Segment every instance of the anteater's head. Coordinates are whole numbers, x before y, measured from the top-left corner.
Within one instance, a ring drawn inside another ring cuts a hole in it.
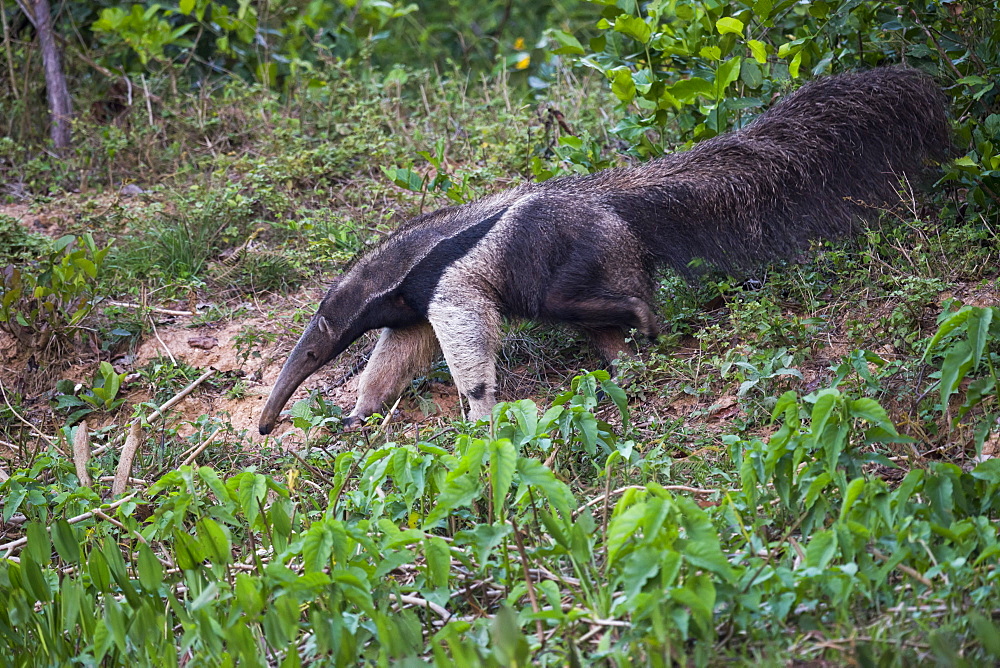
[[[345,350],[354,341],[369,330],[385,327],[401,327],[416,323],[421,319],[402,296],[402,282],[397,272],[386,271],[390,266],[386,257],[374,253],[358,263],[330,288],[284,365],[261,414],[259,425],[259,434],[266,435],[272,431],[280,413],[290,397],[306,379]]]

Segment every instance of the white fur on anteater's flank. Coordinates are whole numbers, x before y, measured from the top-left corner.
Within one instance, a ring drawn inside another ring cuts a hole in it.
[[[473,418],[487,414],[495,401],[495,356],[502,317],[570,323],[585,331],[604,359],[611,360],[624,346],[624,334],[632,328],[656,336],[653,273],[664,265],[692,279],[702,265],[733,272],[794,253],[813,239],[845,236],[880,207],[897,203],[899,181],[918,178],[930,162],[947,158],[949,139],[944,97],[932,80],[915,69],[892,67],[819,79],[786,97],[743,129],[702,142],[687,152],[672,154],[637,166],[519,186],[463,206],[446,208],[408,221],[375,248],[359,256],[331,288],[283,368],[259,419],[261,434],[269,433],[292,392],[307,378],[367,330],[385,328],[360,382],[358,402],[348,421],[362,419],[396,397],[413,377],[426,369],[440,344],[459,391],[469,399]]]

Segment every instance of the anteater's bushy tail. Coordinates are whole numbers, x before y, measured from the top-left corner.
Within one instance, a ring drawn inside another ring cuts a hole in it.
[[[691,277],[693,259],[724,270],[739,270],[770,259],[789,256],[813,239],[837,237],[853,232],[857,221],[877,215],[877,208],[898,203],[900,182],[914,180],[934,161],[946,160],[951,149],[945,98],[931,77],[907,67],[890,67],[818,79],[786,97],[743,129],[705,141],[686,152],[673,154],[636,167],[595,174],[593,185],[604,182],[608,202],[637,232],[657,260]]]

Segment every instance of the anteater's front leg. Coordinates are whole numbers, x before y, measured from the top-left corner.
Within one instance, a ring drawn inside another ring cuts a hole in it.
[[[382,409],[383,405],[395,400],[416,376],[426,372],[439,349],[438,343],[430,323],[425,322],[409,327],[396,329],[384,328],[364,370],[361,375],[356,406],[344,422],[345,427],[351,427],[368,416]]]
[[[496,382],[495,359],[499,344],[501,319],[496,305],[483,295],[467,291],[453,299],[447,296],[437,297],[429,306],[428,317],[433,327],[458,390],[468,399],[470,407],[470,418],[477,419],[488,415],[496,402]]]

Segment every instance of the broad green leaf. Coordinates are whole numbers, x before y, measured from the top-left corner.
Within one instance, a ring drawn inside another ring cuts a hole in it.
[[[747,45],[750,50],[753,57],[758,64],[765,64],[767,60],[767,55],[766,44],[760,41],[751,39],[747,41]]]
[[[534,436],[536,432],[538,420],[538,410],[536,404],[530,400],[519,400],[508,405],[508,409],[515,417],[517,423],[526,436]]]
[[[457,508],[469,505],[472,501],[480,496],[482,489],[478,474],[474,475],[467,474],[448,481],[445,487],[437,497],[437,502],[424,521],[424,528],[431,528]]]
[[[570,33],[561,30],[553,29],[547,33],[556,40],[560,46],[552,52],[556,54],[565,54],[584,55],[585,51],[581,43]]]
[[[753,13],[763,21],[771,18],[773,11],[773,0],[757,0],[753,6]]]
[[[730,33],[742,36],[745,27],[742,21],[732,17],[724,17],[716,21],[716,28],[721,36]]]
[[[836,554],[838,544],[836,534],[834,531],[827,529],[814,533],[806,549],[806,559],[805,563],[809,567],[820,569],[825,569]]]
[[[320,520],[313,523],[302,537],[302,555],[303,567],[306,572],[322,571],[330,566],[333,553],[333,544],[334,538],[329,526],[330,520]]]
[[[719,46],[710,46],[702,47],[699,51],[699,55],[709,61],[717,61],[722,59],[722,52]]]
[[[789,64],[788,69],[789,73],[792,78],[798,78],[802,60],[802,51],[798,51],[794,56],[792,60]]]
[[[849,407],[849,413],[852,417],[866,420],[871,423],[876,425],[893,435],[898,435],[895,426],[884,409],[875,400],[868,398],[860,398],[850,402]]]
[[[242,609],[250,618],[254,618],[263,610],[264,602],[260,592],[258,581],[246,573],[240,573],[236,574],[235,589],[235,594],[237,602]]]
[[[451,555],[449,545],[442,539],[435,536],[428,536],[424,542],[424,552],[427,566],[428,578],[431,586],[435,588],[447,587],[451,568]]]
[[[717,99],[721,99],[725,96],[725,92],[729,85],[736,81],[739,77],[741,67],[742,57],[736,56],[720,64],[716,72],[715,90]]]
[[[977,368],[981,359],[986,345],[990,338],[989,333],[990,326],[993,314],[993,309],[977,307],[973,309],[968,321],[968,328],[969,338],[972,348],[972,367]]]
[[[680,80],[668,87],[669,93],[677,99],[686,103],[693,103],[698,96],[709,98],[714,97],[715,91],[715,87],[711,82],[699,77],[692,77]]]
[[[530,649],[527,641],[518,625],[517,615],[510,608],[505,605],[496,613],[491,626],[490,635],[492,647],[500,666],[529,666]]]
[[[24,551],[31,557],[35,564],[42,566],[48,565],[51,561],[52,547],[48,531],[44,525],[39,522],[29,522],[26,530],[27,544]]]
[[[630,554],[626,559],[622,570],[621,577],[623,587],[622,593],[630,610],[635,606],[628,603],[641,591],[647,581],[658,573],[663,553],[661,548],[646,545],[641,547]]]
[[[972,477],[989,482],[994,485],[1000,485],[1000,459],[996,458],[991,458],[980,463],[969,473]]]
[[[28,489],[13,479],[9,481],[5,492],[2,517],[4,522],[7,523],[20,506],[28,492]]]
[[[675,503],[682,511],[682,525],[685,530],[686,538],[676,543],[678,550],[686,561],[697,567],[708,569],[730,582],[735,581],[735,574],[721,547],[718,533],[707,513],[692,500],[685,497],[677,497]]]
[[[865,489],[866,483],[865,478],[856,478],[849,483],[843,499],[841,511],[839,516],[840,520],[844,520],[848,512],[855,502]]]
[[[607,558],[609,566],[613,566],[616,562],[620,552],[628,541],[636,535],[638,527],[642,522],[646,512],[647,502],[638,502],[613,517],[609,523],[607,534],[606,546]]]
[[[240,505],[249,525],[253,528],[260,513],[261,507],[267,491],[267,485],[265,475],[248,472],[244,472],[239,483],[237,495]]]
[[[645,45],[650,39],[652,32],[648,24],[642,18],[628,15],[629,14],[619,14],[615,19],[614,30],[629,36]]]
[[[215,563],[224,565],[232,562],[231,541],[227,529],[214,520],[206,517],[199,521],[197,527],[197,533],[202,543],[208,551],[209,558]]]
[[[826,428],[827,422],[831,419],[838,404],[841,396],[838,390],[830,388],[822,390],[817,393],[817,397],[811,415],[811,421],[810,430],[814,438],[818,441]]]
[[[954,393],[961,382],[966,376],[972,365],[972,351],[967,341],[958,341],[950,348],[941,366],[940,397],[942,408],[946,408],[950,397]]]
[[[207,466],[201,466],[197,471],[198,475],[209,487],[215,494],[220,503],[227,503],[232,499],[232,495],[219,477],[215,470]]]
[[[490,442],[490,478],[494,513],[496,517],[503,517],[504,503],[513,480],[517,458],[517,453],[512,443],[506,439]]]
[[[477,564],[486,564],[492,552],[512,530],[509,524],[495,523],[491,525],[485,524],[478,524],[473,530],[461,532],[456,538],[471,545]]]
[[[713,614],[716,597],[716,590],[711,578],[706,575],[698,575],[687,578],[683,587],[676,587],[669,591],[673,599],[689,608],[696,621],[704,632],[712,626]]]
[[[556,478],[552,471],[536,460],[519,456],[517,463],[517,471],[523,484],[530,485],[543,492],[546,499],[565,519],[570,516],[574,499],[569,487],[564,483]]]
[[[91,583],[99,592],[106,593],[110,592],[111,575],[108,567],[107,562],[100,549],[91,549],[87,558],[88,572],[90,576]]]
[[[26,592],[32,597],[33,601],[29,602],[40,602],[44,603],[50,601],[52,597],[52,593],[47,579],[40,566],[32,553],[25,551],[21,556],[20,568]]]
[[[89,604],[86,612],[82,612],[84,607],[85,590],[82,581],[69,577],[64,577],[60,586],[59,599],[62,621],[62,631],[71,635],[79,632],[77,625],[78,619],[82,624],[86,629],[87,620],[81,618],[81,614],[94,618],[93,611]],[[87,595],[88,604],[92,599]]]
[[[624,425],[628,425],[630,414],[629,416],[628,401],[627,396],[624,390],[620,387],[614,381],[609,379],[601,382],[601,387],[607,396],[611,399],[618,409],[622,417]]]
[[[109,598],[105,602],[104,624],[107,628],[112,639],[119,652],[123,654],[127,652],[127,629],[128,623],[126,615],[122,609],[122,605],[118,601],[113,598]]]
[[[749,59],[743,61],[741,68],[740,78],[750,89],[757,89],[763,84],[763,75],[761,69],[756,60]],[[787,372],[792,370],[783,370]]]
[[[163,572],[162,565],[153,553],[150,547],[144,543],[140,542],[138,548],[137,572],[139,581],[144,590],[151,593],[157,593],[161,584],[163,583]]]
[[[939,326],[937,331],[928,344],[924,354],[921,359],[926,360],[928,356],[936,347],[941,340],[955,329],[963,324],[968,320],[972,313],[972,307],[966,306],[944,319]]]
[[[811,508],[819,496],[832,480],[830,472],[824,471],[811,482],[803,499],[803,507],[807,510]]]
[[[174,560],[178,567],[184,570],[195,570],[200,568],[203,560],[207,557],[203,547],[198,540],[182,529],[174,530]]]
[[[617,98],[625,103],[629,103],[635,98],[636,92],[636,88],[632,78],[631,71],[627,68],[622,67],[609,72],[612,84],[612,91]]]
[[[579,438],[588,454],[592,455],[596,453],[596,448],[598,440],[598,428],[596,416],[591,412],[579,408],[574,406],[573,423],[579,430]]]

